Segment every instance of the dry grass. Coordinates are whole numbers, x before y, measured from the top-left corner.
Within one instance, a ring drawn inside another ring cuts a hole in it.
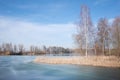
[[[42,56],[44,57],[38,57],[33,61],[36,63],[42,63],[57,64],[70,64],[85,65],[99,66],[108,67],[120,67],[120,58],[119,58],[115,56],[87,56],[89,57],[81,56],[83,57],[78,56],[74,57],[76,56],[66,57],[48,57]]]

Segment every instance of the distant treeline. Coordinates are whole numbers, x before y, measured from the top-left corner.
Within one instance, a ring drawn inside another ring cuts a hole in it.
[[[14,45],[11,43],[2,43],[0,46],[0,55],[38,55],[53,54],[59,54],[66,53],[70,53],[73,51],[71,49],[67,48],[53,46],[51,47],[41,46],[43,47],[34,46],[30,46],[29,49],[26,50],[26,49],[23,44],[15,45]]]

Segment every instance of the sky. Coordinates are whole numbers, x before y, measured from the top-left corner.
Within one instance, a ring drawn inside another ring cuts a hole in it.
[[[26,46],[34,45],[41,46],[45,45],[48,46],[59,46],[67,48],[73,48],[75,47],[73,35],[76,33],[76,22],[78,22],[80,18],[80,6],[84,4],[88,6],[90,10],[91,19],[94,25],[95,24],[96,24],[99,19],[105,17],[109,19],[109,20],[113,20],[114,18],[115,17],[120,15],[120,0],[0,0],[0,44],[3,43],[23,44]]]

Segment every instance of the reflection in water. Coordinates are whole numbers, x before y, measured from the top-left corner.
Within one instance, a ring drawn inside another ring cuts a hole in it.
[[[34,56],[4,56],[0,56],[0,80],[120,80],[120,75],[119,77],[120,71],[120,69],[112,68],[95,67],[89,66],[82,66],[74,65],[56,64],[58,65],[52,64],[36,64],[31,61],[36,57]]]

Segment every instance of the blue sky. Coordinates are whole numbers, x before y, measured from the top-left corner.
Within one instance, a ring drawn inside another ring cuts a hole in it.
[[[7,42],[11,42],[14,44],[23,44],[27,46],[34,45],[43,46],[41,45],[52,46],[59,46],[72,48],[75,47],[73,38],[72,36],[75,32],[76,27],[75,23],[79,20],[80,16],[80,7],[82,4],[86,4],[90,8],[91,18],[93,22],[93,24],[96,24],[99,18],[104,17],[108,18],[109,20],[113,20],[114,18],[115,17],[120,15],[120,0],[0,0],[0,43]]]

